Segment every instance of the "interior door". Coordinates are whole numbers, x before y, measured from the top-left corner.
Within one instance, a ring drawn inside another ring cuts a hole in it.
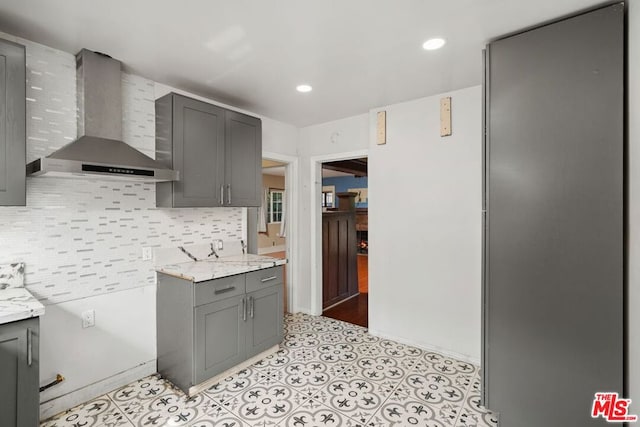
[[[501,426],[582,426],[607,424],[601,419],[591,419],[590,410],[596,391],[623,392],[623,296],[624,46],[624,4],[619,3],[495,41],[488,46],[486,60],[486,153],[485,314],[483,380],[487,407],[500,413]]]

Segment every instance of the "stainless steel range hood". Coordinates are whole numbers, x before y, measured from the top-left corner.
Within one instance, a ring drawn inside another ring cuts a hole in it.
[[[179,178],[177,172],[168,168],[163,164],[145,155],[122,141],[121,63],[106,55],[84,49],[76,55],[78,112],[78,139],[47,156],[37,159],[27,165],[27,174],[33,176],[53,176],[110,179],[150,182],[175,181]]]

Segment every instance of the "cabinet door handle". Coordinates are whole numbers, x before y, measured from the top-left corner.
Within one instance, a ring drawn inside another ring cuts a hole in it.
[[[250,296],[249,298],[250,316],[252,318],[254,318],[254,300],[253,296]]]
[[[217,288],[214,292],[215,295],[222,294],[231,291],[235,289],[235,286],[227,286],[229,287],[218,289]]]
[[[262,283],[277,279],[277,276],[270,276],[272,277],[262,278],[261,281]]]
[[[243,320],[244,321],[248,320],[247,319],[246,304],[246,298],[243,298],[242,301]]]
[[[220,188],[220,196],[219,201],[220,205],[223,205],[224,203],[224,185],[221,185]]]
[[[231,185],[229,184],[227,184],[227,204],[230,205],[231,205]]]
[[[32,332],[31,328],[27,328],[27,362],[28,366],[32,366]]]

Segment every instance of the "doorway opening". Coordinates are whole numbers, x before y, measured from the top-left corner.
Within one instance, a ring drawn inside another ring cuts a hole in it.
[[[322,189],[320,202],[322,207],[322,315],[366,327],[368,327],[368,183],[368,162],[366,157],[356,158],[322,163]]]
[[[291,232],[294,228],[293,203],[294,197],[292,193],[296,164],[296,160],[283,156],[270,156],[262,158],[262,201],[261,206],[257,208],[257,223],[254,229],[257,254],[288,260],[283,273],[284,290],[283,295],[283,308],[285,313],[293,311],[293,274],[292,261],[293,256]]]

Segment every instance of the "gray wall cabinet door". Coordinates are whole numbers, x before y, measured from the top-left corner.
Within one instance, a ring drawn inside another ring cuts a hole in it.
[[[226,129],[225,160],[225,205],[246,207],[251,206],[260,206],[261,202],[262,182],[262,170],[261,166],[262,154],[261,120],[257,118],[231,111],[226,111],[225,124]]]
[[[25,50],[24,46],[0,39],[0,206],[26,206],[26,103]]]
[[[174,169],[178,170],[180,175],[180,181],[174,182],[174,207],[209,206],[219,206],[221,202],[220,186],[222,185],[222,170],[224,163],[224,109],[203,102],[180,96],[174,96],[173,149]]]
[[[248,302],[248,329],[246,337],[247,341],[247,357],[251,357],[281,342],[283,335],[283,318],[282,314],[283,310],[283,283],[276,285],[247,294]]]
[[[37,426],[39,422],[39,322],[38,318],[31,319],[0,325],[0,424],[8,426]]]
[[[606,425],[604,419],[592,419],[589,412],[596,392],[623,392],[624,306],[623,300],[624,270],[624,107],[625,19],[624,4],[619,3],[495,41],[487,47],[486,167],[485,316],[483,377],[487,407],[500,413],[500,425],[525,427]]]
[[[195,308],[195,384],[202,382],[225,370],[230,368],[245,360],[246,349],[245,340],[246,320],[246,299],[243,295],[200,306]]]
[[[156,158],[167,166],[179,172],[179,181],[156,183],[156,205],[160,207],[210,207],[221,206],[224,175],[224,120],[225,110],[219,107],[186,97],[172,93],[156,100]]]

